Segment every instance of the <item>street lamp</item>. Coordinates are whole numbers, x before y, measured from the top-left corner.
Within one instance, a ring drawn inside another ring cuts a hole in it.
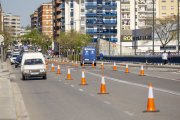
[[[94,46],[94,14],[93,9],[89,9],[90,12],[93,12],[89,14],[93,14],[93,48]]]

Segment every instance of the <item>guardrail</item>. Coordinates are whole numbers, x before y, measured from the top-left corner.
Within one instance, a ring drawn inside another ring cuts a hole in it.
[[[129,62],[140,62],[145,63],[147,59],[148,64],[149,63],[163,63],[162,56],[103,56],[103,60],[106,61],[114,61]],[[171,63],[180,63],[180,55],[175,55],[171,56],[170,64]],[[100,56],[97,56],[97,60],[100,60]]]

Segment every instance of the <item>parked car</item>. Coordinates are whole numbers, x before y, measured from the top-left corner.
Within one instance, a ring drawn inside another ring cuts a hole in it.
[[[11,65],[14,64],[16,59],[20,54],[13,54],[10,59]]]
[[[20,55],[19,57],[18,55],[15,61],[15,68],[16,68],[21,64],[22,56]]]
[[[6,55],[6,58],[10,58],[11,56],[11,52],[9,50]]]
[[[25,78],[39,77],[43,77],[43,79],[44,79],[48,78],[46,76],[46,65],[44,57],[42,53],[38,52],[33,52],[35,53],[24,53],[22,57],[21,66],[22,79],[25,80]]]

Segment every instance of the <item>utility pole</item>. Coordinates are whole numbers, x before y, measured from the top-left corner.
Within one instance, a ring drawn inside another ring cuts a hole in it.
[[[178,56],[179,54],[179,0],[178,1],[178,28],[177,26],[178,32]]]

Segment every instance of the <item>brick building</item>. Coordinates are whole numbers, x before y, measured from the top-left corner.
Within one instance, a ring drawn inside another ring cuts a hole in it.
[[[38,15],[38,11],[35,11],[34,13],[30,15],[31,21],[31,29],[34,30],[32,29],[37,29],[37,21]]]

